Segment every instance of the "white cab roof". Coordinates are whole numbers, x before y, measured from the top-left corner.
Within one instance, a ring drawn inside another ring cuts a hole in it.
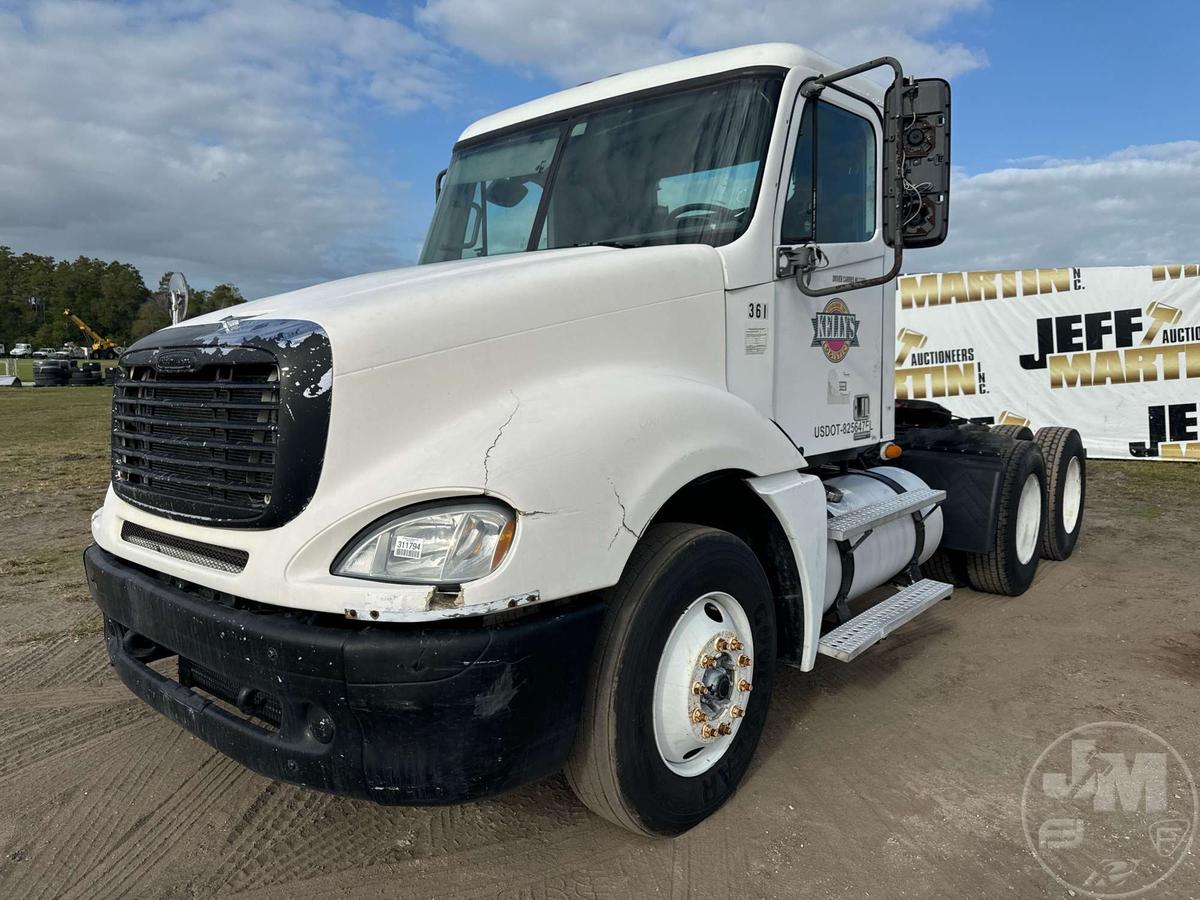
[[[706,54],[612,76],[542,97],[483,118],[470,125],[460,136],[460,141],[560,112],[611,98],[688,80],[753,67],[773,67],[808,70],[812,74],[828,74],[846,67],[833,62],[820,54],[794,44],[765,43]],[[860,75],[845,81],[847,87],[879,104],[883,98],[883,88]]]

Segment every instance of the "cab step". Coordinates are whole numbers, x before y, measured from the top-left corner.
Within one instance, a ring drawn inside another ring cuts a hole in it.
[[[901,626],[953,593],[953,585],[929,579],[921,579],[897,593],[823,635],[818,643],[818,653],[847,662],[851,661]]]
[[[946,493],[943,489],[921,488],[900,493],[884,501],[866,506],[828,519],[828,536],[835,541],[850,540],[887,523],[913,513],[925,507],[945,501]]]

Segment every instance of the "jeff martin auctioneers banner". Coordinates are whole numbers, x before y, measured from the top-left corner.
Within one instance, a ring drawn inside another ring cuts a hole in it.
[[[900,277],[897,290],[897,398],[935,399],[963,417],[993,417],[997,424],[1068,425],[1079,429],[1090,457],[1200,460],[1200,264],[1133,267],[1066,268],[934,273]]]

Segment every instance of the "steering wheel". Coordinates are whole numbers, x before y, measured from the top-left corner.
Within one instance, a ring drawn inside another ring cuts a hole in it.
[[[702,202],[694,202],[681,205],[669,213],[670,217],[676,220],[691,213],[704,213],[712,217],[718,217],[725,220],[736,218],[741,212],[716,203]]]

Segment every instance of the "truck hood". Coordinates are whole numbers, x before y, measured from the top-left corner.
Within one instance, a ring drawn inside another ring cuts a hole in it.
[[[675,245],[627,249],[592,247],[522,253],[398,269],[335,281],[267,298],[190,319],[176,327],[215,323],[230,318],[301,319],[317,323],[327,332],[333,347],[334,377],[549,326],[723,289],[724,279],[720,254],[707,245]]]

